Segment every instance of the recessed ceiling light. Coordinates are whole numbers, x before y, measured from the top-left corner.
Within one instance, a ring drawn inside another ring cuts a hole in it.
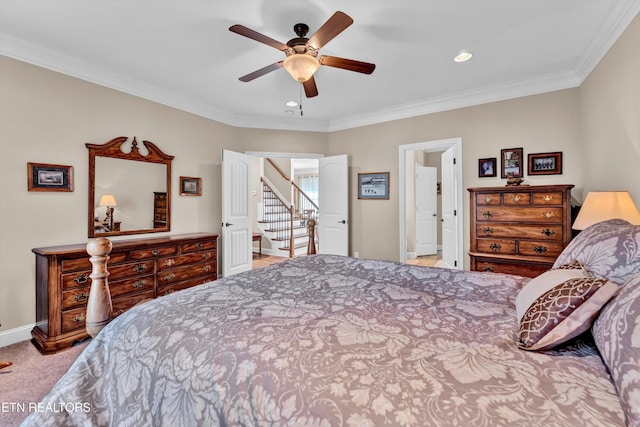
[[[471,59],[473,55],[471,52],[463,51],[454,57],[454,61],[459,63],[461,62],[465,62]]]
[[[294,107],[298,105],[299,104],[295,101],[289,101],[285,104],[290,107]]]

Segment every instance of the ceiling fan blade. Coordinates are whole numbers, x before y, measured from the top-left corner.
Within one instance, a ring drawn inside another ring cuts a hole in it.
[[[283,61],[279,61],[279,62],[269,65],[253,72],[239,78],[239,80],[244,82],[248,82],[264,75],[268,73],[276,70],[282,68],[283,64]]]
[[[305,92],[306,97],[309,98],[314,97],[318,95],[318,91],[314,77],[313,75],[311,78],[304,82],[303,81],[303,85]]]
[[[340,33],[343,31],[353,23],[353,19],[341,11],[337,11],[328,19],[308,41],[307,44],[317,49],[319,49],[325,45]]]
[[[286,51],[289,47],[287,45],[280,42],[267,36],[241,25],[237,24],[229,28],[230,31],[254,40],[275,48],[282,51]]]
[[[365,62],[342,58],[331,56],[322,56],[317,59],[321,65],[333,67],[366,74],[371,74],[375,69],[375,64]]]

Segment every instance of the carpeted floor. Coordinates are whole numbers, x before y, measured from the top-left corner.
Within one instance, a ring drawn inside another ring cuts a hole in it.
[[[66,372],[69,367],[86,346],[88,341],[76,345],[70,349],[56,354],[44,356],[28,341],[24,341],[0,348],[0,361],[11,361],[13,365],[0,370],[0,426],[5,427],[19,426],[24,419],[28,415],[29,403],[37,403],[46,395],[61,376]]]

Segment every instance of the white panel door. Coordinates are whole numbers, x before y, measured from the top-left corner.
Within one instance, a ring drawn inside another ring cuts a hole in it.
[[[349,212],[348,187],[348,155],[342,155],[330,157],[319,158],[319,208],[318,231],[318,253],[327,254],[332,254],[348,256],[349,244],[349,237],[348,216]]]
[[[457,221],[457,187],[456,170],[455,147],[451,147],[444,152],[441,157],[442,167],[442,195],[441,199],[442,205],[442,261],[445,267],[456,268],[462,268],[461,264],[457,259],[458,248]]]
[[[223,149],[222,161],[222,276],[226,277],[252,269],[252,232],[251,179],[252,175],[250,157],[246,155]]]
[[[416,246],[415,248],[417,256],[432,255],[437,253],[437,168],[423,166],[416,164],[415,170],[416,174],[415,179],[415,198],[416,216],[415,214]]]

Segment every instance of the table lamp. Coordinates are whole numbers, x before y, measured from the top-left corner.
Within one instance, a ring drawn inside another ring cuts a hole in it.
[[[106,216],[104,222],[109,222],[109,231],[113,231],[113,223],[114,219],[113,217],[114,207],[117,206],[117,203],[114,196],[110,194],[105,194],[107,195],[102,195],[99,202],[99,206],[106,207]]]
[[[610,219],[623,219],[635,225],[640,225],[640,214],[628,191],[599,191],[597,192],[589,192],[584,201],[572,228],[576,230],[583,230],[593,224]]]

